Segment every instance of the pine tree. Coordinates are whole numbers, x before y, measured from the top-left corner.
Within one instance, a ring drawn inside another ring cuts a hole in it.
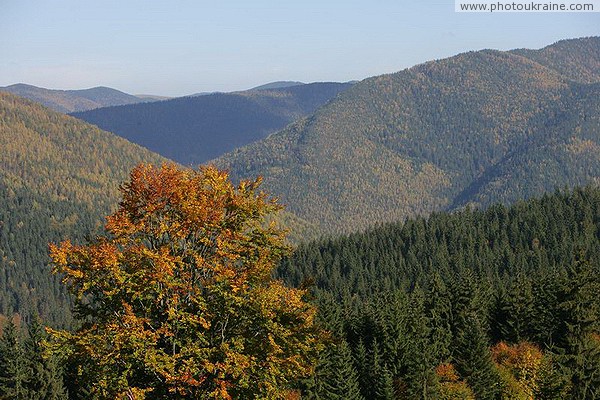
[[[412,399],[428,399],[435,395],[437,391],[437,379],[435,373],[435,369],[436,363],[429,340],[430,332],[424,306],[425,301],[424,294],[418,287],[413,292],[408,306],[405,324],[406,324],[406,333],[405,343],[403,347],[404,367],[404,371],[403,377],[406,384],[406,395]]]
[[[450,295],[448,290],[440,275],[437,272],[432,279],[431,287],[426,296],[426,312],[429,320],[431,349],[437,364],[441,364],[447,362],[450,357],[450,349],[452,341],[452,332],[450,323],[452,312],[452,307]]]
[[[571,387],[570,376],[562,371],[554,360],[552,355],[548,353],[542,359],[537,378],[537,386],[534,392],[534,398],[537,400],[561,400],[570,398]]]
[[[358,342],[355,348],[353,353],[354,357],[354,364],[358,373],[359,388],[364,398],[368,399],[371,395],[372,386],[370,381],[371,377],[370,362],[368,351],[366,347],[362,338],[359,338]]]
[[[597,296],[600,291],[600,278],[596,270],[586,261],[577,261],[568,271],[567,279],[563,283],[563,292],[558,296],[562,300],[560,306],[562,313],[562,341],[557,344],[558,349],[557,361],[563,369],[570,374],[572,385],[572,399],[579,399],[600,398],[600,338],[597,334],[600,322],[600,303]]]
[[[502,334],[502,339],[514,343],[518,343],[525,340],[532,340],[531,328],[529,322],[533,320],[533,295],[530,279],[520,274],[514,281],[507,294],[502,305],[504,320],[500,322],[500,330]]]

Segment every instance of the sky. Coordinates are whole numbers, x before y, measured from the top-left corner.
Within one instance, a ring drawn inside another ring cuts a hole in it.
[[[248,0],[242,1],[162,0],[0,0],[0,86],[23,83],[54,89],[78,89],[99,86],[109,86],[129,93],[177,96],[201,92],[242,90],[272,81],[291,80],[304,82],[361,80],[370,76],[397,71],[430,60],[444,58],[466,51],[484,49],[540,48],[562,39],[600,35],[600,13],[454,13],[454,0],[367,0],[301,0]]]

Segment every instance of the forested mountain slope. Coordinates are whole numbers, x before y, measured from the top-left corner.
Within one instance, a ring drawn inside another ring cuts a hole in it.
[[[558,43],[537,52],[504,52],[489,50],[465,53],[447,59],[429,62],[397,73],[370,78],[356,84],[308,117],[263,140],[232,152],[216,160],[217,164],[232,171],[234,177],[264,175],[266,187],[288,204],[289,210],[329,231],[347,231],[365,227],[375,222],[384,222],[462,205],[471,202],[484,205],[497,201],[510,201],[540,193],[558,186],[593,182],[600,174],[600,160],[593,150],[600,139],[596,84],[575,81],[575,76],[586,82],[593,81],[598,75],[600,37]],[[563,60],[577,60],[577,68],[572,70]],[[532,60],[544,54],[544,65]]]
[[[160,102],[105,108],[74,114],[74,116],[114,133],[182,164],[195,166],[239,147],[263,138],[299,118],[310,114],[341,92],[350,87],[349,83],[313,83],[283,88],[267,90],[253,90],[231,93],[217,93],[200,96],[178,98]]]
[[[148,101],[148,99],[140,98],[111,88],[103,87],[97,87],[88,89],[76,90],[57,90],[47,89],[25,84],[16,84],[5,87],[0,87],[0,91],[4,91],[32,100],[52,109],[59,112],[65,113],[88,110],[102,107],[118,105],[138,103]]]
[[[77,241],[96,232],[104,223],[103,217],[116,206],[119,184],[126,179],[132,167],[141,162],[162,163],[165,159],[138,146],[76,119],[49,110],[30,101],[5,93],[0,93],[0,206],[0,314],[9,315],[18,311],[25,317],[38,313],[52,323],[68,322],[69,315],[62,285],[49,273],[48,242],[69,239]]]
[[[372,228],[364,232],[312,242],[301,246],[281,264],[279,275],[293,285],[310,285],[319,308],[320,320],[332,333],[331,343],[323,353],[316,375],[302,387],[310,399],[336,395],[350,399],[392,398],[407,399],[437,398],[444,399],[595,399],[600,390],[600,301],[597,295],[600,285],[600,189],[589,187],[519,202],[512,206],[494,205],[484,211],[465,210],[454,213],[436,213],[427,218],[416,218]]]
[[[573,85],[571,91],[563,96],[561,101],[545,121],[543,127],[531,131],[530,136],[520,146],[509,152],[497,163],[474,180],[460,195],[455,198],[453,206],[461,206],[468,202],[474,205],[488,205],[494,202],[510,203],[559,188],[569,187],[600,183],[600,84]]]

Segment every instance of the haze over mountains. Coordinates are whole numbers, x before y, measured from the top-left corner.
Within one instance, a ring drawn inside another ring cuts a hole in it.
[[[429,62],[397,73],[370,78],[358,83],[309,116],[262,140],[223,156],[216,161],[219,166],[230,170],[236,178],[264,175],[267,189],[281,198],[290,211],[330,232],[357,230],[373,224],[470,204],[487,205],[496,201],[511,202],[561,187],[597,182],[600,174],[600,37],[561,41],[540,50],[517,50],[510,52],[487,50],[465,53],[447,59]]]
[[[343,91],[350,87],[350,83],[324,83],[298,84],[289,82],[282,85],[294,85],[276,89],[254,89],[242,92],[224,93],[216,93],[199,96],[177,98],[171,100],[152,103],[143,103],[124,106],[104,108],[73,114],[74,116],[107,130],[185,165],[197,165],[237,148],[263,138],[301,117],[308,115]]]
[[[8,92],[34,101],[61,113],[66,113],[93,109],[101,107],[136,103],[148,101],[154,101],[155,99],[147,97],[139,97],[122,92],[118,90],[106,87],[97,87],[88,89],[76,90],[59,90],[47,89],[21,83],[4,87],[0,87],[0,91]]]
[[[305,83],[297,81],[275,81],[277,82],[272,82],[254,87],[249,90],[262,90],[279,89],[291,87],[296,86],[304,85]]]

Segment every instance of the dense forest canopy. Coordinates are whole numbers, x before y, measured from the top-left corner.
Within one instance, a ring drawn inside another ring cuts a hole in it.
[[[302,386],[308,398],[423,399],[427,398],[460,399],[592,399],[600,395],[600,273],[600,189],[590,187],[567,192],[560,192],[511,206],[495,205],[484,211],[466,210],[451,214],[442,213],[385,225],[345,236],[324,239],[303,245],[281,264],[278,275],[294,285],[312,284],[322,323],[334,334],[333,342],[321,358],[316,375]]]
[[[16,84],[5,87],[0,87],[0,91],[8,92],[13,94],[36,102],[58,112],[65,113],[88,110],[103,107],[138,103],[148,101],[148,99],[138,97],[107,87],[97,87],[88,89],[76,90],[59,90],[47,89],[25,84]]]

